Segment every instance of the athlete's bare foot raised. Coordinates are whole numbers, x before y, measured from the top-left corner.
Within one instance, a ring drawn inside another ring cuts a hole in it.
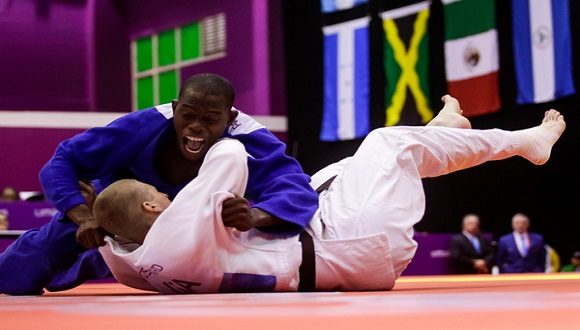
[[[557,141],[565,130],[566,126],[563,115],[553,109],[551,109],[545,112],[544,117],[540,125],[532,128],[517,131],[513,132],[520,136],[522,144],[521,148],[520,155],[536,165],[541,165],[547,162],[550,156],[551,150],[553,146]]]
[[[462,115],[463,112],[460,108],[458,100],[448,95],[445,95],[440,99],[445,103],[443,109],[438,113],[436,117],[429,122],[426,126],[436,126],[458,128],[466,128],[470,129],[472,127],[470,122],[467,118]]]

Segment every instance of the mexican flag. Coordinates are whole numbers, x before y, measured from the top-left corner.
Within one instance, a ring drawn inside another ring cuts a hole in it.
[[[495,25],[495,9],[494,0],[442,0],[444,7],[445,29],[445,57],[446,73],[449,94],[459,100],[465,116],[473,116],[491,113],[499,110],[501,105],[499,95],[498,81],[499,61],[497,31]]]

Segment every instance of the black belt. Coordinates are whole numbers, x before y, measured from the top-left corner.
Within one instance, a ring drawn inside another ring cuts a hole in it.
[[[300,233],[299,240],[302,245],[302,262],[299,268],[299,274],[300,280],[299,284],[298,291],[303,292],[311,292],[315,291],[315,284],[316,272],[314,246],[313,239],[305,230]]]
[[[316,262],[314,254],[314,242],[309,233],[304,230],[300,233],[300,243],[302,243],[302,262],[298,271],[300,275],[300,282],[298,285],[298,291],[303,292],[313,292],[316,288]],[[319,194],[327,189],[337,176],[335,175],[320,185],[316,191]]]
[[[315,191],[319,194],[323,191],[327,190],[336,177],[338,175],[335,175],[331,177],[319,186]]]
[[[305,230],[300,233],[299,240],[302,245],[302,262],[299,268],[299,272],[300,280],[298,290],[300,292],[311,292],[315,291],[316,270],[315,261],[315,256],[313,238]],[[319,194],[328,188],[335,178],[337,176],[333,176],[326,181],[319,187],[315,190]]]

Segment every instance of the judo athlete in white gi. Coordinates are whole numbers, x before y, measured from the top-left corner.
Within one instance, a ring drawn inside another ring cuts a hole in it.
[[[319,207],[306,230],[314,241],[315,291],[389,290],[412,259],[418,245],[413,239],[413,227],[424,215],[425,199],[421,178],[438,176],[475,166],[484,162],[520,156],[537,165],[544,164],[549,158],[551,149],[563,132],[566,125],[563,116],[555,110],[548,110],[539,126],[518,131],[465,129],[429,126],[423,127],[393,127],[377,129],[370,133],[353,156],[319,171],[312,177],[312,186],[316,187],[335,175],[334,181],[319,195]],[[291,237],[264,233],[254,229],[244,232],[224,226],[221,220],[221,204],[229,198],[243,196],[248,175],[246,151],[238,141],[225,139],[215,144],[208,153],[197,177],[180,192],[172,202],[153,187],[134,180],[119,181],[104,190],[94,203],[94,214],[101,227],[119,236],[106,238],[107,243],[100,251],[116,278],[128,286],[170,294],[181,293],[252,292],[261,291],[297,291],[301,280],[299,274],[303,253],[298,236]],[[455,99],[447,98],[455,107],[453,111],[461,113]],[[125,245],[120,237],[133,242]]]

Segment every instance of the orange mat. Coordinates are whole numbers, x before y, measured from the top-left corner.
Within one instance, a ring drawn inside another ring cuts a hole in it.
[[[72,290],[56,293],[48,293],[40,297],[15,297],[0,295],[1,329],[194,329],[322,329],[509,329],[580,329],[580,274],[564,274],[448,276],[411,276],[401,278],[392,292],[361,292],[230,294],[167,296],[131,289],[119,284],[86,284]]]

